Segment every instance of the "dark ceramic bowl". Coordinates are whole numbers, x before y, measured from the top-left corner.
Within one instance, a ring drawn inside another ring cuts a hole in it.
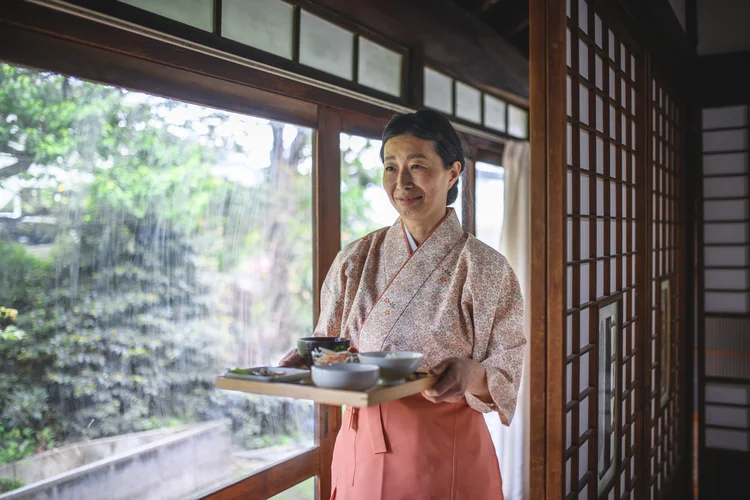
[[[298,339],[297,344],[297,350],[304,363],[308,367],[313,366],[312,352],[319,347],[334,351],[346,351],[350,346],[350,340],[348,339],[337,337],[306,337]]]

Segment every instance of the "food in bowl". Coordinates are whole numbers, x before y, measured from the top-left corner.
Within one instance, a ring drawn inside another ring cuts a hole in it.
[[[357,355],[351,352],[351,349],[342,351],[334,351],[321,347],[319,347],[312,352],[313,365],[322,365],[338,363],[351,363],[358,362]]]
[[[380,377],[383,382],[389,383],[400,382],[413,373],[418,369],[424,357],[423,354],[415,352],[373,352],[361,353],[358,355],[360,363],[364,364],[377,365],[380,369]]]
[[[338,337],[307,337],[298,339],[297,344],[297,350],[304,364],[308,367],[312,367],[314,363],[313,356],[313,352],[318,351],[322,348],[334,352],[346,352],[350,346],[350,340]]]
[[[318,387],[341,390],[363,391],[373,387],[377,384],[380,374],[379,366],[347,363],[338,363],[340,364],[320,365],[316,365],[311,368],[311,372],[313,384]]]

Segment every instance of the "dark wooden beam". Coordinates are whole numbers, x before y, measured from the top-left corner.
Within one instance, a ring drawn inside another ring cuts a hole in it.
[[[698,43],[698,31],[697,8],[697,0],[686,0],[686,29],[688,40],[693,47],[697,47]]]
[[[750,51],[704,56],[699,56],[696,68],[691,77],[692,84],[696,89],[695,96],[701,106],[725,106],[750,103]]]
[[[529,26],[529,4],[528,0],[505,0],[481,15],[480,19],[491,27],[503,37],[509,39],[517,35],[523,30]]]
[[[528,59],[495,31],[459,5],[449,0],[414,0],[407,2],[400,0],[315,0],[316,4],[323,6],[355,22],[409,47],[422,47],[426,59],[465,76],[466,82],[488,91],[500,94],[509,94],[521,97],[524,101],[528,99]]]

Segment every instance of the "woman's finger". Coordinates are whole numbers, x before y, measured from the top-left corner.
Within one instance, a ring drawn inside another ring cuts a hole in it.
[[[440,374],[436,383],[432,388],[425,391],[428,396],[434,398],[438,399],[442,398],[453,389],[455,389],[457,382],[455,375],[450,368],[450,363],[443,366],[439,365],[435,368],[440,368]]]
[[[278,366],[283,367],[292,367],[296,366],[300,364],[302,360],[298,353],[297,349],[293,349],[287,353],[279,362]]]
[[[437,377],[441,375],[451,364],[451,360],[450,358],[442,361],[435,366],[429,371],[432,375]]]

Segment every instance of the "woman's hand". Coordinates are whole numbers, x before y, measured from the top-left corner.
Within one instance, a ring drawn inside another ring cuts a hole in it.
[[[279,367],[300,368],[304,367],[303,361],[299,354],[297,349],[292,349],[280,360],[278,365]]]
[[[482,399],[489,398],[489,390],[487,384],[485,368],[479,363],[467,358],[454,357],[446,359],[431,369],[430,373],[438,378],[436,385],[422,393],[425,398],[434,403],[443,402],[458,403],[468,391]]]

